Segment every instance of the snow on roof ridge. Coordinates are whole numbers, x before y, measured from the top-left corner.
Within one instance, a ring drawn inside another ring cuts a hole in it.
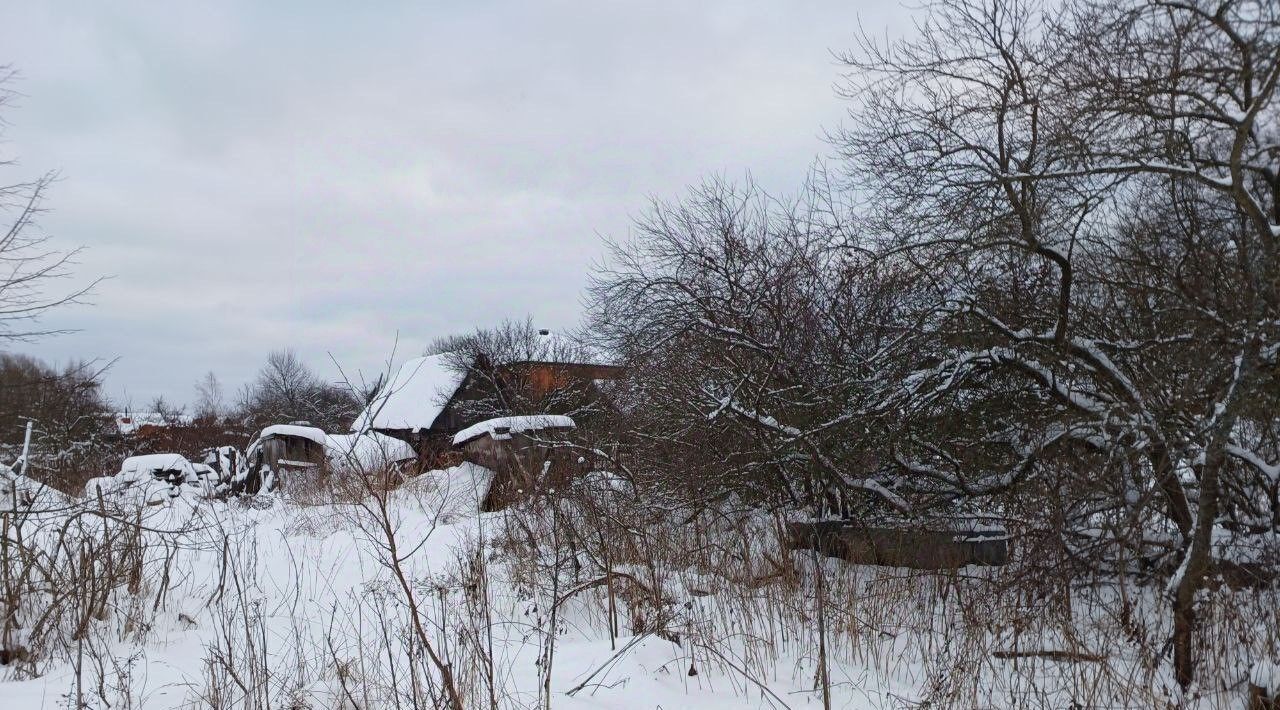
[[[415,358],[406,361],[353,423],[352,432],[383,429],[397,430],[404,429],[416,431],[430,429],[466,375],[454,369],[449,362],[450,353]]]
[[[398,439],[370,431],[362,433],[326,434],[326,456],[332,466],[343,466],[375,467],[416,459],[417,454],[409,444]]]
[[[494,438],[509,438],[509,434],[552,428],[575,428],[576,424],[571,417],[564,415],[555,415],[541,414],[539,415],[525,415],[494,418],[477,423],[460,431],[454,435],[452,443],[458,445],[487,434]],[[502,428],[508,429],[506,435],[498,434],[496,430]]]
[[[322,445],[325,443],[326,433],[318,427],[290,424],[278,424],[268,426],[259,433],[257,441],[273,435],[286,436],[292,436],[306,438]]]

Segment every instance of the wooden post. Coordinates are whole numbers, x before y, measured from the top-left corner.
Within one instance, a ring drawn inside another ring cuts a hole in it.
[[[29,450],[32,432],[33,421],[28,419],[26,423],[23,447],[20,461],[21,467],[18,474],[25,477],[27,473],[28,465]]]

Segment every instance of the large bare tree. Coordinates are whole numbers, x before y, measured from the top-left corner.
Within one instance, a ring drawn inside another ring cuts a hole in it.
[[[254,380],[242,387],[235,415],[247,426],[254,428],[297,421],[306,421],[326,431],[345,431],[358,412],[361,403],[355,390],[349,386],[326,382],[311,369],[294,350],[287,348],[271,352]]]
[[[69,363],[62,369],[20,355],[4,354],[0,356],[0,439],[11,462],[18,454],[27,422],[34,424],[34,444],[27,461],[36,467],[28,469],[66,488],[77,489],[85,476],[97,474],[106,431],[105,406],[99,391],[100,377],[106,368],[97,363]],[[56,172],[46,172],[35,177],[0,180],[0,347],[7,349],[63,330],[41,326],[40,318],[55,309],[82,301],[98,282],[68,286],[79,249],[60,249],[42,228],[39,219],[45,213],[47,193],[57,178]],[[17,72],[5,65],[0,65],[0,134],[2,138],[6,113],[20,95],[12,88]],[[19,167],[15,156],[0,153],[0,166],[6,174]]]
[[[912,36],[887,42],[867,38],[845,57],[850,118],[831,138],[845,158],[844,181],[834,185],[820,170],[800,199],[786,202],[714,181],[678,203],[657,203],[597,274],[590,301],[594,329],[631,367],[627,417],[640,462],[698,496],[750,491],[809,506],[856,494],[855,514],[983,511],[1015,520],[1061,571],[1145,576],[1166,585],[1171,608],[1176,675],[1185,686],[1194,680],[1197,594],[1214,571],[1262,562],[1239,552],[1273,545],[1280,520],[1280,465],[1275,407],[1280,391],[1280,112],[1275,97],[1280,71],[1280,5],[1262,1],[1070,0],[1053,7],[1007,0],[944,0],[930,5]]]
[[[1175,667],[1181,684],[1192,682],[1196,595],[1213,566],[1214,545],[1225,537],[1275,530],[1277,459],[1273,414],[1280,333],[1279,205],[1276,84],[1280,74],[1280,9],[1273,2],[1070,2],[1057,9],[999,0],[952,0],[936,5],[916,37],[886,44],[869,41],[848,57],[852,121],[837,136],[879,238],[879,258],[915,266],[919,283],[933,295],[915,346],[920,368],[887,393],[905,415],[894,458],[920,484],[967,498],[1039,490],[1055,492],[1054,512],[1068,554],[1117,560],[1115,546],[1153,562],[1168,581],[1174,616]]]
[[[847,215],[819,174],[798,200],[773,199],[751,184],[739,187],[713,180],[677,203],[655,203],[629,241],[614,245],[609,265],[596,273],[590,301],[593,334],[625,358],[629,370],[625,437],[640,442],[635,461],[653,474],[708,497],[737,493],[776,504],[823,509],[829,504],[907,510],[874,454],[883,411],[872,383],[893,366],[887,359],[900,335],[892,326],[892,314],[909,295],[892,267],[877,265],[848,248]]]

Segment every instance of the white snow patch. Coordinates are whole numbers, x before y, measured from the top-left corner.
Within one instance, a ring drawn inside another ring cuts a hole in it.
[[[17,473],[9,466],[0,463],[0,512],[7,512],[25,508],[56,508],[65,506],[69,499],[66,495],[44,484]]]
[[[183,482],[195,484],[199,480],[191,463],[183,455],[170,453],[162,453],[136,456],[126,458],[122,464],[120,471],[114,478],[131,481],[142,481],[154,478],[164,472],[178,472],[182,477]]]
[[[351,430],[359,432],[375,429],[404,429],[416,431],[429,429],[466,376],[450,365],[448,353],[412,359],[404,363],[394,378],[387,383],[369,405],[355,420]]]
[[[1255,662],[1250,672],[1250,685],[1261,688],[1273,698],[1280,694],[1280,664],[1266,660]]]
[[[297,425],[272,425],[263,429],[257,438],[258,442],[270,436],[287,436],[305,438],[323,446],[326,442],[326,433],[316,427]]]
[[[574,429],[576,425],[571,417],[563,415],[525,415],[494,418],[477,423],[458,432],[453,438],[453,444],[458,445],[479,437],[486,435],[498,440],[509,439],[511,434],[548,429]]]
[[[415,459],[417,456],[413,449],[404,441],[374,432],[367,432],[363,434],[326,434],[324,440],[327,458],[331,467],[340,469],[348,466],[369,469]]]

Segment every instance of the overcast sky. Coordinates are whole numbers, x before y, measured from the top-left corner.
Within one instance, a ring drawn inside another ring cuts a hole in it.
[[[830,52],[850,47],[858,25],[889,29],[902,10],[849,1],[505,2],[218,2],[186,3],[1,0],[0,61],[20,70],[22,99],[8,114],[2,154],[20,157],[21,166],[0,168],[0,182],[9,183],[55,168],[64,176],[51,193],[44,225],[62,247],[86,246],[78,271],[83,277],[108,276],[91,305],[60,311],[44,324],[78,331],[17,349],[49,359],[120,358],[106,380],[108,395],[138,407],[160,394],[178,403],[192,400],[196,378],[213,369],[231,389],[250,378],[271,349],[292,345],[326,377],[337,377],[329,355],[353,370],[378,371],[399,335],[399,360],[417,354],[432,338],[531,313],[538,324],[560,329],[577,323],[588,268],[602,256],[601,235],[623,237],[650,197],[673,197],[708,175],[753,176],[771,190],[796,188],[813,158],[829,154],[821,129],[837,124],[846,108],[832,89],[840,74]]]

